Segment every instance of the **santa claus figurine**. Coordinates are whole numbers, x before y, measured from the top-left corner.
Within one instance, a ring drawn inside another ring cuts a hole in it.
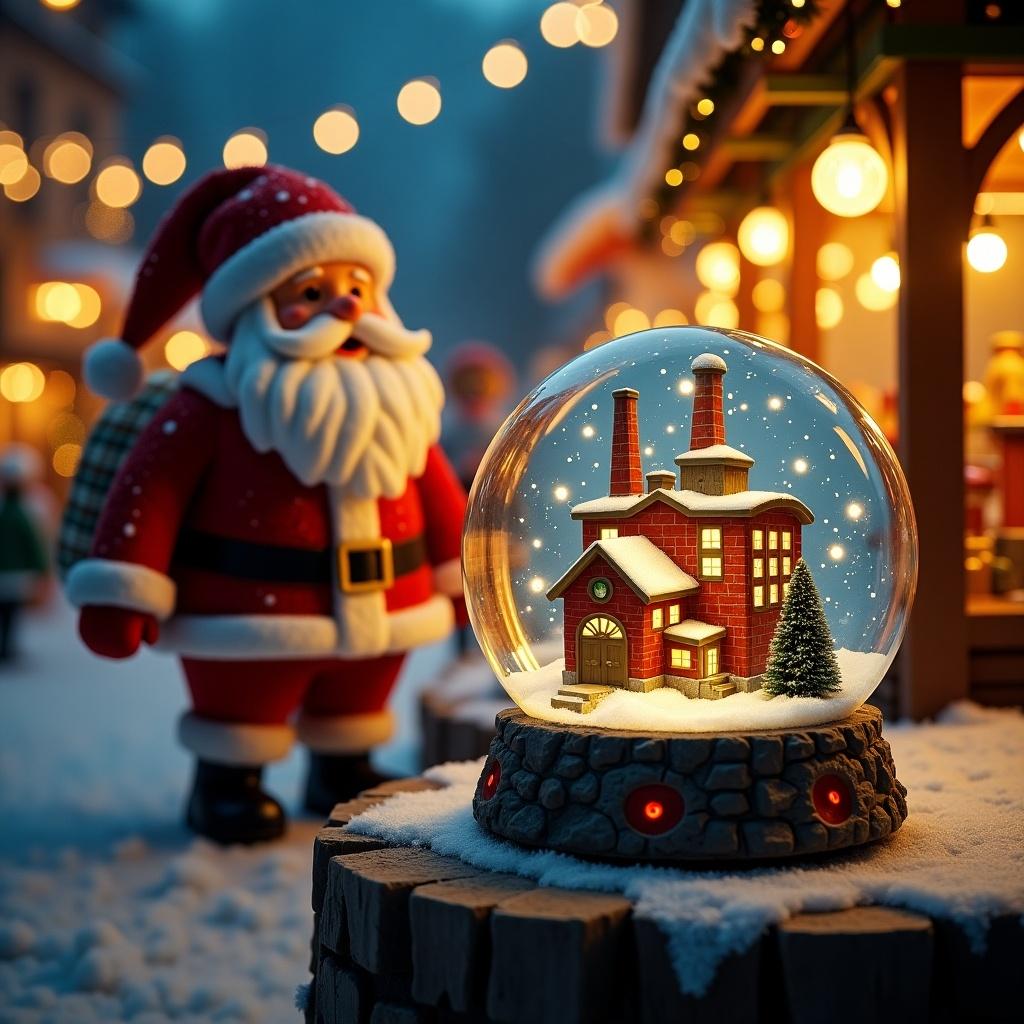
[[[464,612],[459,554],[465,495],[437,443],[444,391],[425,357],[431,335],[405,329],[387,299],[396,261],[386,234],[320,181],[278,166],[217,171],[196,182],[161,223],[141,263],[121,339],[101,341],[85,357],[86,382],[104,397],[126,400],[143,384],[139,350],[198,292],[206,329],[226,346],[226,355],[200,360],[183,372],[179,387],[140,436],[116,475],[96,530],[91,556],[73,566],[66,580],[69,597],[81,610],[79,633],[94,653],[126,659],[144,642],[179,654],[193,703],[180,722],[180,740],[198,759],[186,820],[195,831],[220,842],[255,842],[279,836],[286,824],[282,807],[262,789],[262,766],[286,755],[296,737],[312,751],[305,803],[320,814],[374,782],[367,754],[393,731],[387,699],[409,649],[444,638]]]

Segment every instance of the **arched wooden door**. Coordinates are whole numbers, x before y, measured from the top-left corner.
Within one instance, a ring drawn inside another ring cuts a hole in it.
[[[625,686],[627,682],[627,641],[621,624],[610,616],[598,614],[590,617],[582,622],[579,631],[577,654],[578,682],[619,686]]]

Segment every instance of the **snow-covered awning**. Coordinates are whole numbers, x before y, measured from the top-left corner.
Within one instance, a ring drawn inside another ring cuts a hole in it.
[[[647,538],[640,536],[629,536],[594,541],[562,577],[546,592],[549,600],[557,600],[587,566],[598,557],[603,557],[645,604],[683,596],[699,589],[699,583],[679,567]]]
[[[692,449],[676,456],[674,461],[679,465],[729,464],[744,467],[752,466],[755,460],[745,453],[726,444],[717,444],[697,449]]]
[[[687,619],[678,624],[667,627],[664,631],[664,635],[670,639],[692,644],[701,645],[725,635],[726,631],[724,627],[713,625],[697,620]]]
[[[731,516],[747,518],[775,509],[792,512],[803,525],[814,522],[813,514],[805,504],[791,495],[777,492],[748,490],[726,495],[709,495],[690,490],[672,490],[661,488],[642,495],[610,496],[594,499],[574,506],[571,510],[572,519],[600,519],[632,517],[657,502],[661,502],[688,516]]]

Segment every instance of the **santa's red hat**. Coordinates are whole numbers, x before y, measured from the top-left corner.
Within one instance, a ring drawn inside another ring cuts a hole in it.
[[[201,293],[201,313],[207,329],[214,338],[227,343],[236,317],[252,303],[304,267],[330,261],[350,261],[366,265],[377,281],[378,305],[386,315],[394,316],[386,296],[394,274],[394,251],[386,235],[376,223],[357,214],[352,206],[323,182],[280,166],[266,166],[214,171],[201,178],[181,198],[160,223],[142,259],[128,306],[121,338],[99,341],[85,353],[84,374],[88,387],[105,398],[124,400],[136,393],[144,380],[140,349],[197,294]]]

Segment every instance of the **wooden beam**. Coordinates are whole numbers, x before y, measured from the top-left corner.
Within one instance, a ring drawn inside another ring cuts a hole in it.
[[[763,79],[763,87],[766,106],[800,106],[841,105],[847,100],[845,86],[842,76],[794,73],[785,74],[766,74]]]
[[[792,151],[793,141],[785,136],[769,135],[750,135],[728,138],[723,144],[725,151],[735,161],[775,161],[783,159]]]
[[[952,701],[968,696],[968,666],[963,539],[964,521],[962,394],[963,368],[963,294],[962,245],[969,225],[961,204],[951,205],[948,198],[962,195],[967,185],[966,156],[961,144],[961,67],[955,62],[911,60],[899,70],[893,145],[896,227],[902,277],[899,310],[899,450],[917,513],[920,547],[919,575],[916,601],[901,652],[900,711],[917,719],[933,715]]]
[[[827,215],[815,198],[811,189],[811,169],[808,163],[795,169],[791,181],[791,188],[786,190],[791,206],[793,236],[788,295],[788,310],[790,322],[790,348],[820,364],[820,333],[817,323],[815,304],[819,283],[817,273],[817,251],[825,241],[826,221]]]

